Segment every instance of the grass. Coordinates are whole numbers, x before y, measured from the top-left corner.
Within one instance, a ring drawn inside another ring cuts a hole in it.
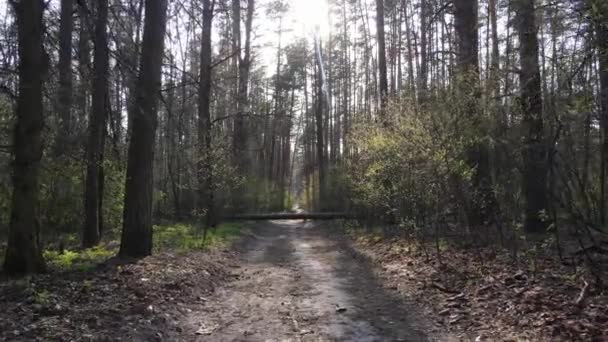
[[[154,251],[171,250],[185,251],[196,250],[202,250],[211,247],[223,246],[238,238],[246,229],[241,224],[228,222],[230,223],[223,223],[213,229],[209,229],[205,237],[202,229],[191,223],[178,223],[158,225],[154,226]]]
[[[153,226],[153,243],[154,253],[165,251],[173,251],[184,252],[224,246],[235,240],[248,229],[239,223],[229,222],[221,224],[217,227],[208,231],[204,238],[203,230],[192,223],[167,223]],[[89,271],[93,269],[99,264],[117,254],[117,243],[108,243],[86,250],[72,249],[66,249],[62,251],[55,249],[48,249],[43,252],[44,259],[51,269],[62,271]],[[0,245],[0,263],[4,257],[4,250]]]
[[[92,270],[95,266],[116,254],[116,249],[109,249],[103,246],[98,246],[90,249],[80,250],[65,250],[61,252],[56,250],[45,250],[43,255],[48,265],[52,268],[60,270],[68,270],[87,271]]]

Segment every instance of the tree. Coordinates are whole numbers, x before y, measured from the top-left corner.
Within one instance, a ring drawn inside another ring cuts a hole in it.
[[[534,0],[515,0],[516,18],[520,46],[519,50],[520,62],[520,103],[522,115],[522,124],[525,131],[523,151],[523,169],[522,190],[525,201],[525,209],[524,230],[529,233],[544,232],[549,222],[543,219],[542,213],[547,207],[547,151],[544,140],[542,104],[541,79],[538,57],[539,53],[539,48],[535,18],[535,11]]]
[[[236,49],[235,53],[238,66],[238,82],[237,97],[236,101],[237,111],[234,122],[233,147],[233,153],[234,161],[240,175],[245,176],[249,172],[251,164],[250,155],[248,152],[251,148],[248,144],[249,140],[245,119],[248,109],[249,104],[248,97],[248,89],[251,61],[251,34],[255,2],[252,0],[248,0],[245,24],[245,45],[243,50],[241,46],[240,17],[240,0],[233,0],[233,45]],[[235,193],[235,209],[239,210],[243,210],[243,203],[244,189],[238,189]]]
[[[69,146],[68,141],[68,137],[71,133],[72,125],[72,114],[71,110],[72,102],[72,42],[73,20],[73,0],[61,0],[61,7],[59,41],[59,60],[58,67],[59,75],[58,106],[57,106],[61,123],[57,137],[55,149],[59,153]]]
[[[388,91],[387,71],[386,56],[385,40],[384,17],[384,0],[376,0],[376,19],[377,31],[378,53],[379,86],[380,98],[380,111],[381,121],[385,120]]]
[[[478,140],[485,136],[484,127],[478,106],[478,99],[482,93],[479,84],[479,48],[477,22],[478,24],[478,5],[477,0],[454,0],[454,24],[458,40],[457,66],[458,70],[457,77],[457,84],[459,97],[463,102],[463,114],[472,127],[467,127],[475,137]],[[470,167],[474,169],[473,182],[474,197],[472,206],[469,211],[470,224],[474,226],[482,225],[488,218],[492,199],[491,179],[490,174],[488,148],[483,141],[475,141],[469,148],[467,159]]]
[[[214,226],[214,199],[212,157],[212,127],[210,107],[211,79],[212,68],[211,63],[211,44],[213,12],[215,4],[215,0],[203,0],[203,27],[201,39],[200,70],[198,96],[198,136],[199,154],[197,166],[197,172],[199,192],[199,203],[206,208],[206,227]]]
[[[167,0],[146,0],[145,7],[144,34],[143,33],[141,64],[135,89],[134,102],[131,108],[132,127],[128,153],[128,157],[122,234],[119,255],[125,257],[142,257],[152,254],[152,206],[153,184],[153,168],[155,137],[158,122],[157,113],[157,98],[161,83],[161,71],[164,48],[164,41],[167,11]]]
[[[428,96],[427,91],[428,70],[427,51],[427,42],[428,36],[427,32],[428,28],[428,24],[427,23],[429,18],[428,1],[430,0],[421,0],[420,7],[420,62],[418,84],[419,89],[418,90],[419,104],[424,104]]]
[[[600,216],[602,225],[606,222],[606,201],[608,162],[608,4],[604,1],[594,0],[590,0],[590,14],[595,35],[594,35],[597,50],[599,63],[600,95],[600,122],[602,133],[600,184]]]
[[[319,201],[321,210],[325,209],[324,203],[326,202],[326,172],[324,146],[323,128],[323,115],[325,108],[324,79],[324,72],[321,48],[321,40],[317,36],[315,39],[315,52],[317,68],[317,105],[315,113],[316,131],[316,147],[319,178]]]
[[[13,187],[8,242],[4,264],[4,270],[10,274],[19,274],[45,271],[45,267],[39,237],[39,183],[40,163],[43,151],[42,130],[44,126],[43,103],[43,80],[47,71],[48,60],[43,49],[43,34],[44,30],[42,21],[44,8],[43,0],[26,0],[10,1],[15,12],[18,30],[19,76],[19,91],[16,112],[16,122],[13,134],[14,154],[12,177]]]
[[[107,81],[109,64],[107,31],[108,11],[108,0],[98,0],[97,4],[94,43],[95,41],[94,54],[92,108],[89,122],[87,150],[87,173],[85,185],[85,221],[82,242],[83,247],[89,248],[98,244],[100,240],[103,221],[102,206],[103,190],[102,192],[103,173],[102,169],[106,119],[107,117],[108,85]]]

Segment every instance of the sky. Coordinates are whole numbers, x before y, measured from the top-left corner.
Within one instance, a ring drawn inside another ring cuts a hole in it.
[[[300,37],[305,37],[312,39],[316,27],[318,26],[320,34],[324,37],[329,32],[328,13],[328,0],[288,0],[290,8],[283,21],[283,32],[282,37],[283,47],[287,43],[291,42]],[[278,41],[277,31],[278,29],[278,24],[277,20],[266,16],[266,5],[271,1],[267,0],[258,0],[257,2],[255,30],[256,40],[254,44],[258,46],[260,51],[256,51],[260,63],[267,66],[275,65],[276,60],[276,49]]]

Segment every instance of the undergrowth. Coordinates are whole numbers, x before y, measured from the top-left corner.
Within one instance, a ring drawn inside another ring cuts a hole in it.
[[[233,241],[246,230],[241,224],[229,222],[223,223],[213,229],[209,229],[205,237],[204,230],[191,223],[178,223],[158,225],[154,226],[154,251],[173,250],[182,251],[199,250],[203,250],[207,248],[221,246]]]
[[[43,255],[49,266],[52,268],[60,270],[72,270],[87,271],[93,269],[98,264],[113,256],[117,252],[112,248],[108,248],[104,246],[98,246],[90,249],[78,250],[65,250],[61,251],[53,250],[45,250]]]
[[[247,228],[238,223],[229,222],[221,224],[214,229],[209,229],[205,237],[204,230],[191,223],[166,223],[154,226],[153,241],[154,253],[169,251],[185,252],[223,246],[238,238]],[[93,248],[81,250],[77,249],[48,249],[42,254],[51,270],[66,271],[89,271],[101,263],[117,254],[118,250],[118,242],[112,241]]]

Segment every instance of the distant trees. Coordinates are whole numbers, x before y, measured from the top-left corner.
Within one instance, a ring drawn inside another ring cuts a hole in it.
[[[213,227],[223,215],[240,212],[279,211],[297,206],[325,210],[356,210],[398,226],[412,225],[416,232],[453,221],[467,233],[480,234],[500,225],[500,234],[518,234],[520,225],[528,232],[544,232],[551,223],[582,226],[601,231],[606,221],[608,176],[607,15],[605,0],[580,0],[567,7],[558,2],[523,0],[371,0],[331,1],[318,17],[328,21],[316,29],[308,23],[293,24],[291,2],[280,0],[259,4],[252,0],[177,0],[169,3],[147,0],[52,1],[41,5],[38,1],[15,0],[0,21],[0,171],[0,236],[9,236],[6,264],[22,272],[40,270],[40,249],[58,239],[73,241],[78,234],[83,248],[99,244],[103,231],[122,232],[121,255],[138,257],[151,253],[152,218],[179,219],[204,216],[202,227]],[[258,17],[276,29],[266,44],[261,44]],[[37,243],[37,220],[44,228]],[[35,191],[38,174],[43,191]],[[41,154],[47,140],[51,153]],[[40,199],[39,213],[31,204]],[[46,74],[47,64],[57,68]]]

